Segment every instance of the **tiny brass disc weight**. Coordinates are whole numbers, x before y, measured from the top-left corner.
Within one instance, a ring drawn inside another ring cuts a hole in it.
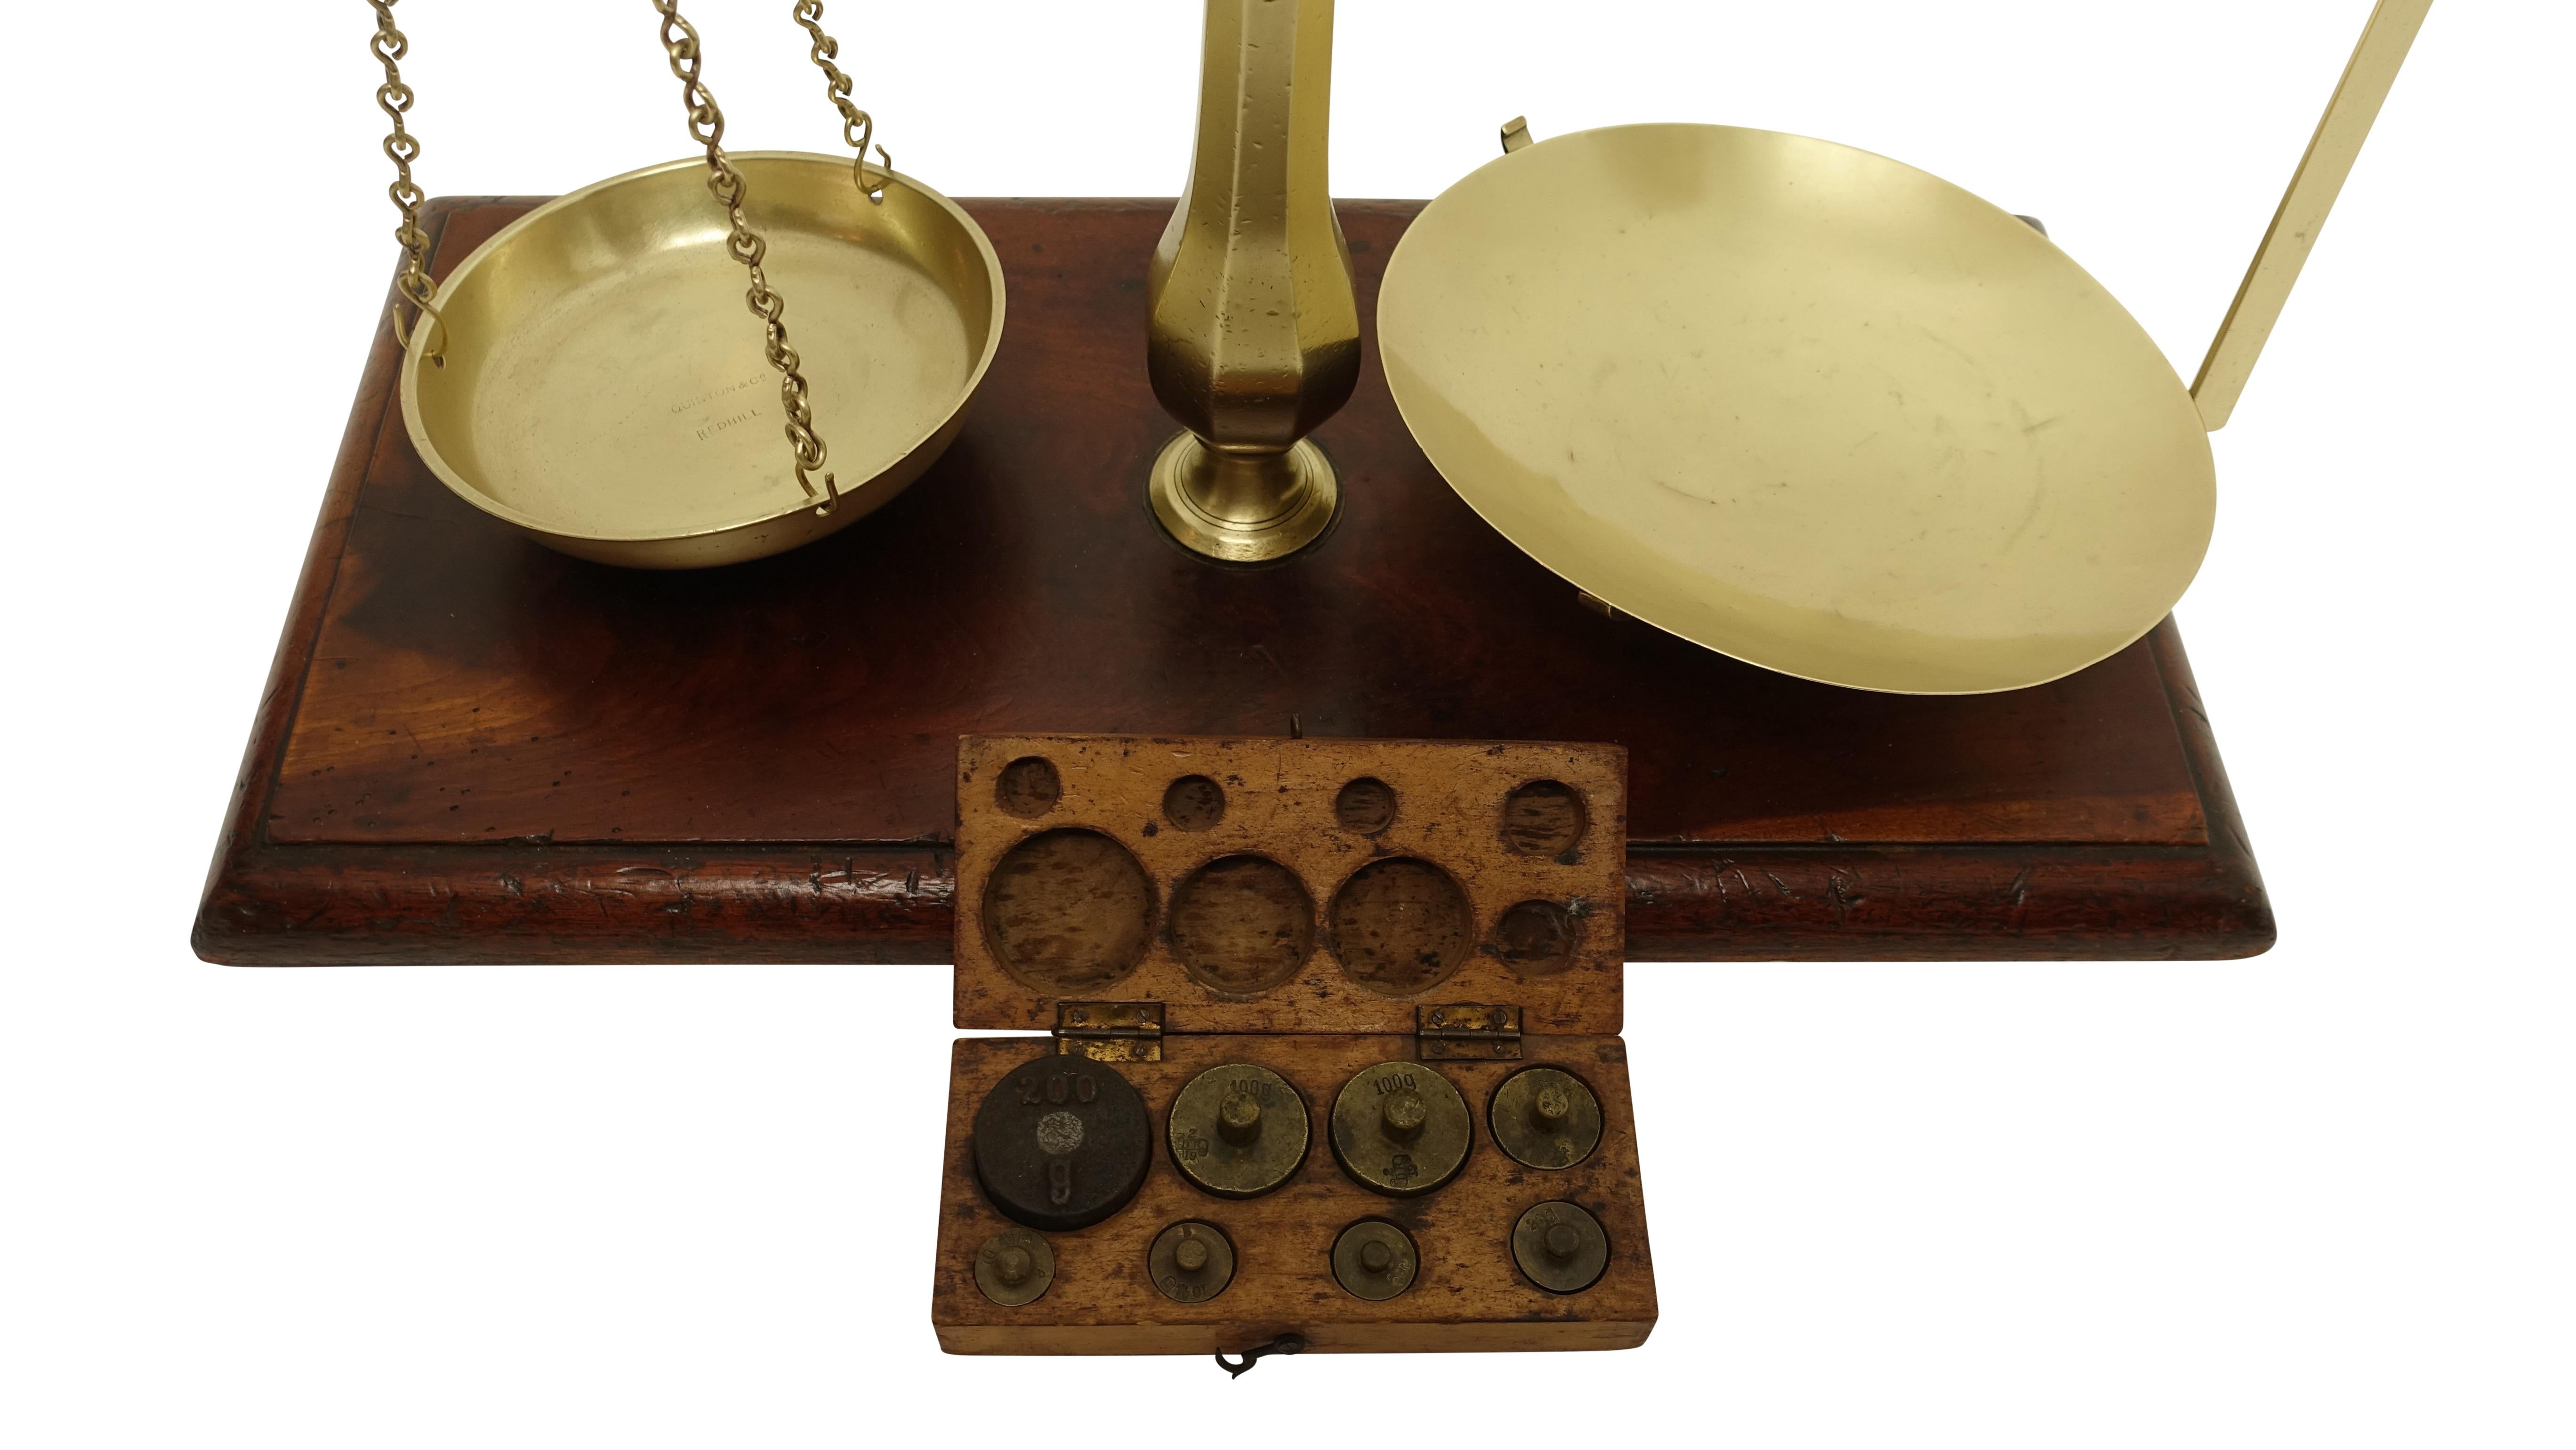
[[[1053,1260],[1050,1246],[1042,1236],[1026,1228],[1011,1227],[993,1236],[978,1249],[974,1263],[975,1278],[981,1291],[995,1303],[1007,1306],[1025,1305],[1041,1297],[1052,1282]]]
[[[1082,1057],[1045,1055],[1012,1070],[990,1091],[974,1121],[972,1152],[979,1180],[998,1210],[1015,1221],[1040,1230],[1067,1231],[1100,1222],[1127,1204],[1142,1184],[1150,1157],[1151,1120],[1140,1094],[1109,1065]]]
[[[1331,1119],[1333,1150],[1347,1173],[1363,1186],[1386,1195],[1404,1197],[1426,1194],[1449,1182],[1465,1163],[1472,1137],[1471,1115],[1460,1091],[1438,1072],[1418,1062],[1394,1061],[1370,1067],[1353,1077],[1339,1092]]]
[[[1511,1238],[1513,1257],[1523,1273],[1543,1289],[1556,1293],[1574,1293],[1587,1289],[1599,1280],[1609,1260],[1608,1237],[1593,1214],[1572,1202],[1556,1201],[1537,1204],[1520,1216]]]
[[[1155,1237],[1148,1254],[1148,1274],[1154,1284],[1167,1298],[1183,1303],[1197,1303],[1211,1299],[1228,1287],[1235,1268],[1235,1254],[1230,1241],[1220,1230],[1208,1223],[1193,1220],[1172,1224]]]
[[[1342,1287],[1363,1300],[1382,1301],[1403,1293],[1415,1279],[1418,1268],[1418,1251],[1409,1236],[1394,1224],[1372,1219],[1352,1224],[1337,1238],[1332,1253],[1334,1275]]]
[[[1512,1075],[1497,1091],[1490,1106],[1490,1128],[1496,1144],[1518,1162],[1537,1169],[1565,1169],[1582,1161],[1596,1148],[1602,1134],[1602,1115],[1597,1098],[1582,1081],[1555,1067],[1532,1067]]]
[[[1305,1158],[1310,1140],[1309,1116],[1303,1100],[1287,1081],[1268,1069],[1247,1063],[1216,1067],[1194,1077],[1175,1098],[1168,1119],[1168,1141],[1174,1165],[1197,1187],[1226,1198],[1249,1198],[1272,1191],[1293,1176]]]

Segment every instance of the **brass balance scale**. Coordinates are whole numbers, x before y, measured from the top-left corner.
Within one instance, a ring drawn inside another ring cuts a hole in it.
[[[1052,1030],[1044,1039],[973,1038],[956,1046],[932,1317],[957,1352],[1160,1352],[1349,1350],[1614,1348],[1643,1342],[1657,1314],[1618,1001],[1626,934],[1627,755],[1618,745],[1297,739],[968,734],[958,743],[953,890],[959,1026]],[[2187,390],[2133,319],[2035,224],[1902,163],[1828,142],[1730,126],[1628,125],[1538,141],[1515,119],[1496,159],[1425,207],[1389,258],[1376,321],[1389,391],[1419,449],[1474,512],[1596,608],[1785,675],[1887,693],[1974,694],[2046,683],[2117,653],[2163,619],[2199,567],[2215,514],[2208,432],[2224,424],[2430,1],[2381,0],[2200,373]],[[760,560],[851,525],[923,476],[956,436],[1002,339],[1003,268],[983,230],[950,199],[890,169],[813,0],[793,4],[854,157],[727,152],[698,37],[672,0],[654,0],[699,157],[641,170],[557,198],[505,226],[432,287],[391,0],[373,0],[402,227],[400,408],[421,461],[458,497],[553,549],[606,564],[673,570]],[[1136,521],[1213,568],[1266,569],[1318,549],[1344,517],[1349,482],[1310,434],[1350,398],[1363,372],[1352,260],[1326,182],[1332,0],[1209,0],[1194,168],[1146,273],[1147,374],[1181,429],[1134,478]]]
[[[2117,653],[2164,618],[2195,576],[2212,531],[2217,483],[2205,433],[2224,424],[2431,0],[2387,0],[2375,12],[2196,381],[2187,391],[2125,308],[2026,220],[1901,162],[1821,140],[1720,125],[1617,126],[1533,144],[1525,121],[1505,126],[1504,154],[1427,207],[1390,262],[1379,311],[1382,358],[1407,426],[1450,485],[1494,527],[1601,607],[1781,673],[1862,689],[1935,694],[2023,689]],[[398,287],[427,320],[406,333],[402,411],[420,456],[459,497],[554,548],[601,562],[668,569],[755,560],[848,527],[920,477],[955,436],[1003,333],[1002,268],[982,230],[947,197],[866,158],[874,122],[854,105],[818,0],[794,5],[856,158],[728,152],[695,29],[661,0],[662,38],[704,155],[596,183],[530,212],[430,287],[390,0],[374,0],[407,262]],[[1146,481],[1152,513],[1179,544],[1218,562],[1270,564],[1313,545],[1338,517],[1340,480],[1309,434],[1350,396],[1361,362],[1350,263],[1326,182],[1331,4],[1210,5],[1202,107],[1191,182],[1153,259],[1148,361],[1156,395],[1183,424]],[[708,279],[739,263],[755,329],[717,305]],[[772,372],[788,450],[760,401]]]

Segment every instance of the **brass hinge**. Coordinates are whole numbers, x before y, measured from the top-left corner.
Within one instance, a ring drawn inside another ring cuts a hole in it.
[[[1079,1055],[1103,1062],[1160,1062],[1165,1004],[1157,1002],[1059,1002],[1053,1034],[1058,1055]]]
[[[1463,1004],[1417,1006],[1417,1035],[1421,1060],[1462,1059],[1519,1059],[1522,1055],[1522,1015],[1518,1006]]]

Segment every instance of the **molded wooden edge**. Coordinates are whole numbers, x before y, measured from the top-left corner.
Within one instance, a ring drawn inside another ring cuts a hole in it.
[[[268,848],[236,853],[206,897],[191,941],[205,961],[235,965],[701,962],[949,963],[954,880],[947,847],[868,843],[793,847],[508,845],[408,848]],[[1628,855],[1629,961],[2216,959],[2257,955],[2273,941],[2272,916],[2252,872],[2199,849],[2020,848],[1652,848]]]
[[[233,860],[204,900],[191,941],[201,959],[231,965],[705,962],[946,963],[952,930],[953,860],[945,846],[868,843],[771,848],[706,845],[584,847],[522,843],[511,845],[364,849],[271,846]]]
[[[2211,855],[2244,902],[2240,940],[2249,948],[2232,955],[2253,956],[2268,950],[2277,941],[2277,927],[2252,847],[2175,619],[2170,614],[2148,638],[2184,748],[2185,759],[2201,799],[2211,845]]]
[[[1757,961],[2216,960],[2257,956],[2273,941],[2268,906],[2203,852],[2175,852],[2163,858],[2073,849],[2016,854],[1925,851],[1911,862],[1895,851],[1787,853],[1749,852],[1631,855],[1629,961]],[[2118,895],[2083,878],[2120,880]],[[1710,884],[1722,875],[1732,888],[1721,897]]]

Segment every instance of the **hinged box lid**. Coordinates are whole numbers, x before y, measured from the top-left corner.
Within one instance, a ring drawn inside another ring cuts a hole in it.
[[[1413,1032],[1462,1052],[1510,1055],[1520,1032],[1614,1034],[1622,1025],[1626,752],[1607,744],[985,734],[959,742],[955,1025],[1056,1031],[1068,1004],[1118,1010],[1139,1021],[1157,1006],[1169,1032]],[[1066,1036],[1090,1041],[1091,1013]]]

